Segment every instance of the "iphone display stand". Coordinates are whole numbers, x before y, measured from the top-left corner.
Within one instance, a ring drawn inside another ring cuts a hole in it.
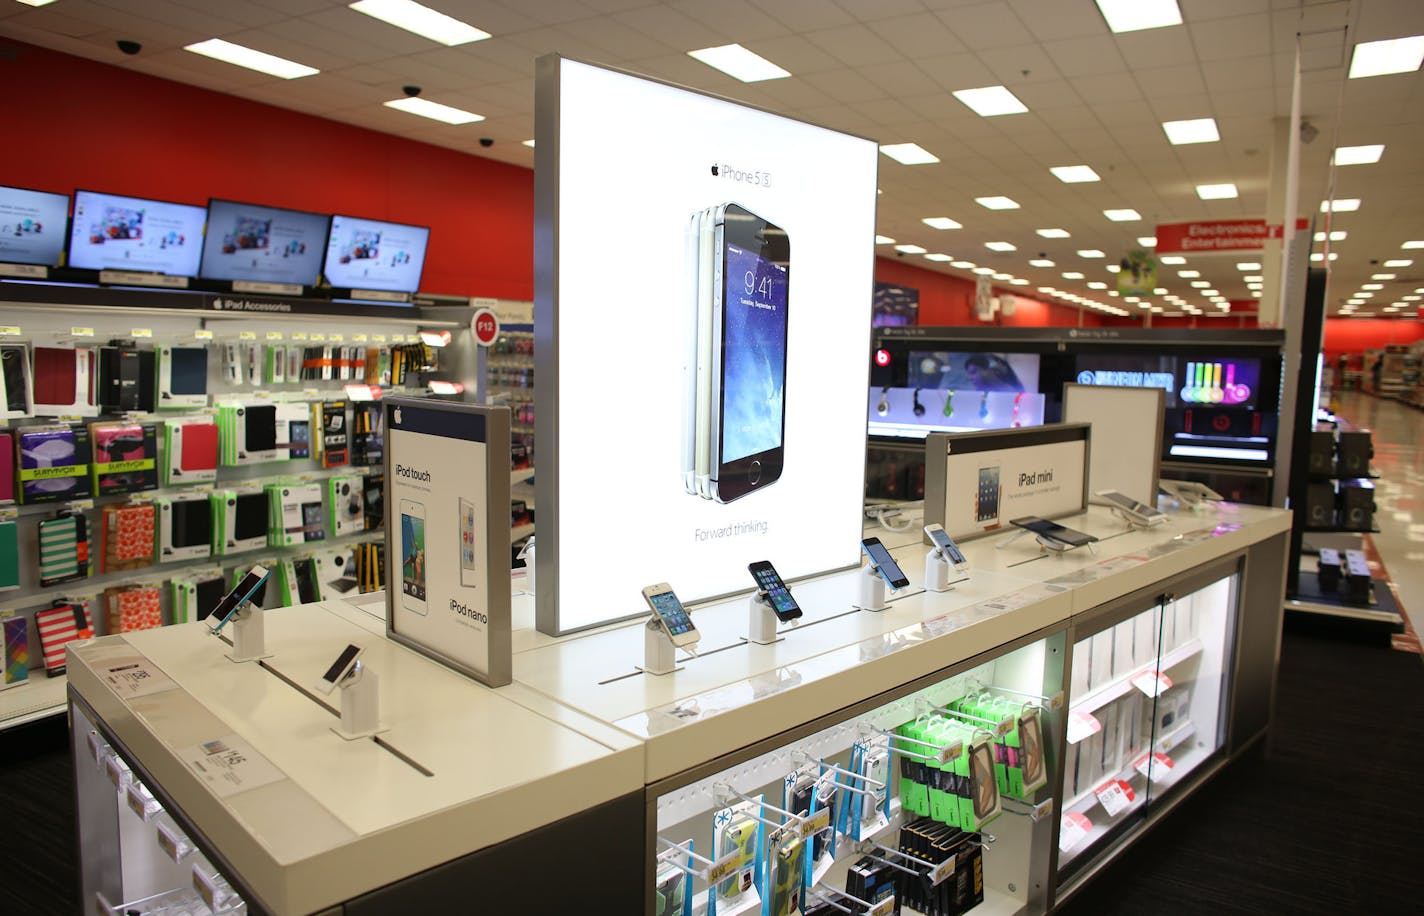
[[[233,636],[231,651],[226,654],[227,658],[235,663],[252,662],[272,656],[265,652],[265,641],[264,612],[247,601],[234,615],[232,620]]]
[[[535,536],[531,535],[524,548],[517,557],[525,561],[525,591],[531,595],[535,595],[536,583],[536,553]]]
[[[666,633],[655,618],[650,618],[644,629],[645,645],[644,665],[638,666],[644,673],[652,675],[666,675],[682,669],[676,662],[675,648]]]
[[[1153,526],[1136,519],[1117,507],[1111,507],[1112,514],[1117,517],[1127,525],[1128,530],[1146,530]]]
[[[950,564],[941,549],[935,548],[927,552],[925,559],[925,587],[927,591],[944,592],[951,589],[949,583],[951,568]]]
[[[330,728],[343,739],[352,740],[373,736],[388,729],[380,727],[379,696],[379,676],[357,660],[350,673],[338,684],[341,694],[341,724]]]
[[[863,568],[863,573],[859,582],[857,608],[868,611],[884,611],[888,606],[886,599],[886,583],[873,563]]]
[[[777,633],[778,619],[764,593],[759,591],[751,596],[748,603],[749,614],[748,623],[749,634],[748,641],[760,645],[768,645],[783,640]]]

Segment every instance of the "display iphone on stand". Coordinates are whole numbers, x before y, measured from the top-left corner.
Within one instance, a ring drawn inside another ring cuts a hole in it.
[[[669,638],[674,647],[685,648],[694,645],[700,640],[700,634],[693,624],[687,611],[675,594],[668,583],[660,583],[643,588],[643,595],[653,613],[657,624]]]
[[[472,587],[478,585],[478,566],[476,558],[475,504],[462,496],[459,500],[460,526],[460,568],[461,586]]]
[[[402,499],[399,504],[401,531],[401,554],[402,604],[409,610],[422,615],[427,614],[426,589],[425,508],[421,503],[411,500]]]

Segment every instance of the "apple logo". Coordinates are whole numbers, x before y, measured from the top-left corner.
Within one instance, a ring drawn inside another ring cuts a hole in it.
[[[397,407],[393,413],[394,422],[399,426],[402,422],[402,417],[401,408]]]
[[[715,177],[719,176],[719,169],[718,165],[714,164],[711,167],[711,175]]]

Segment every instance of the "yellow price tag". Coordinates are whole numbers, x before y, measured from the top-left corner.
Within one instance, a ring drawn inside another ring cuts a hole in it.
[[[239,339],[245,341],[256,340],[256,333],[251,331],[244,331],[239,333]]]
[[[195,339],[202,340],[212,340],[214,336],[213,330],[207,329],[196,329],[194,332]]]
[[[71,336],[78,337],[93,337],[95,333],[93,327],[71,327]]]
[[[283,340],[284,336],[282,332],[274,331],[268,331],[266,334],[266,340],[271,341],[279,341]]]
[[[152,330],[148,328],[134,328],[131,333],[131,337],[136,339],[143,338],[152,338],[153,334]]]

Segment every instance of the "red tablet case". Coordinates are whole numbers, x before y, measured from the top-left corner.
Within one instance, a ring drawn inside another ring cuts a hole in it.
[[[219,444],[219,432],[216,424],[186,424],[183,430],[180,467],[185,471],[202,470],[212,470],[217,467]]]

